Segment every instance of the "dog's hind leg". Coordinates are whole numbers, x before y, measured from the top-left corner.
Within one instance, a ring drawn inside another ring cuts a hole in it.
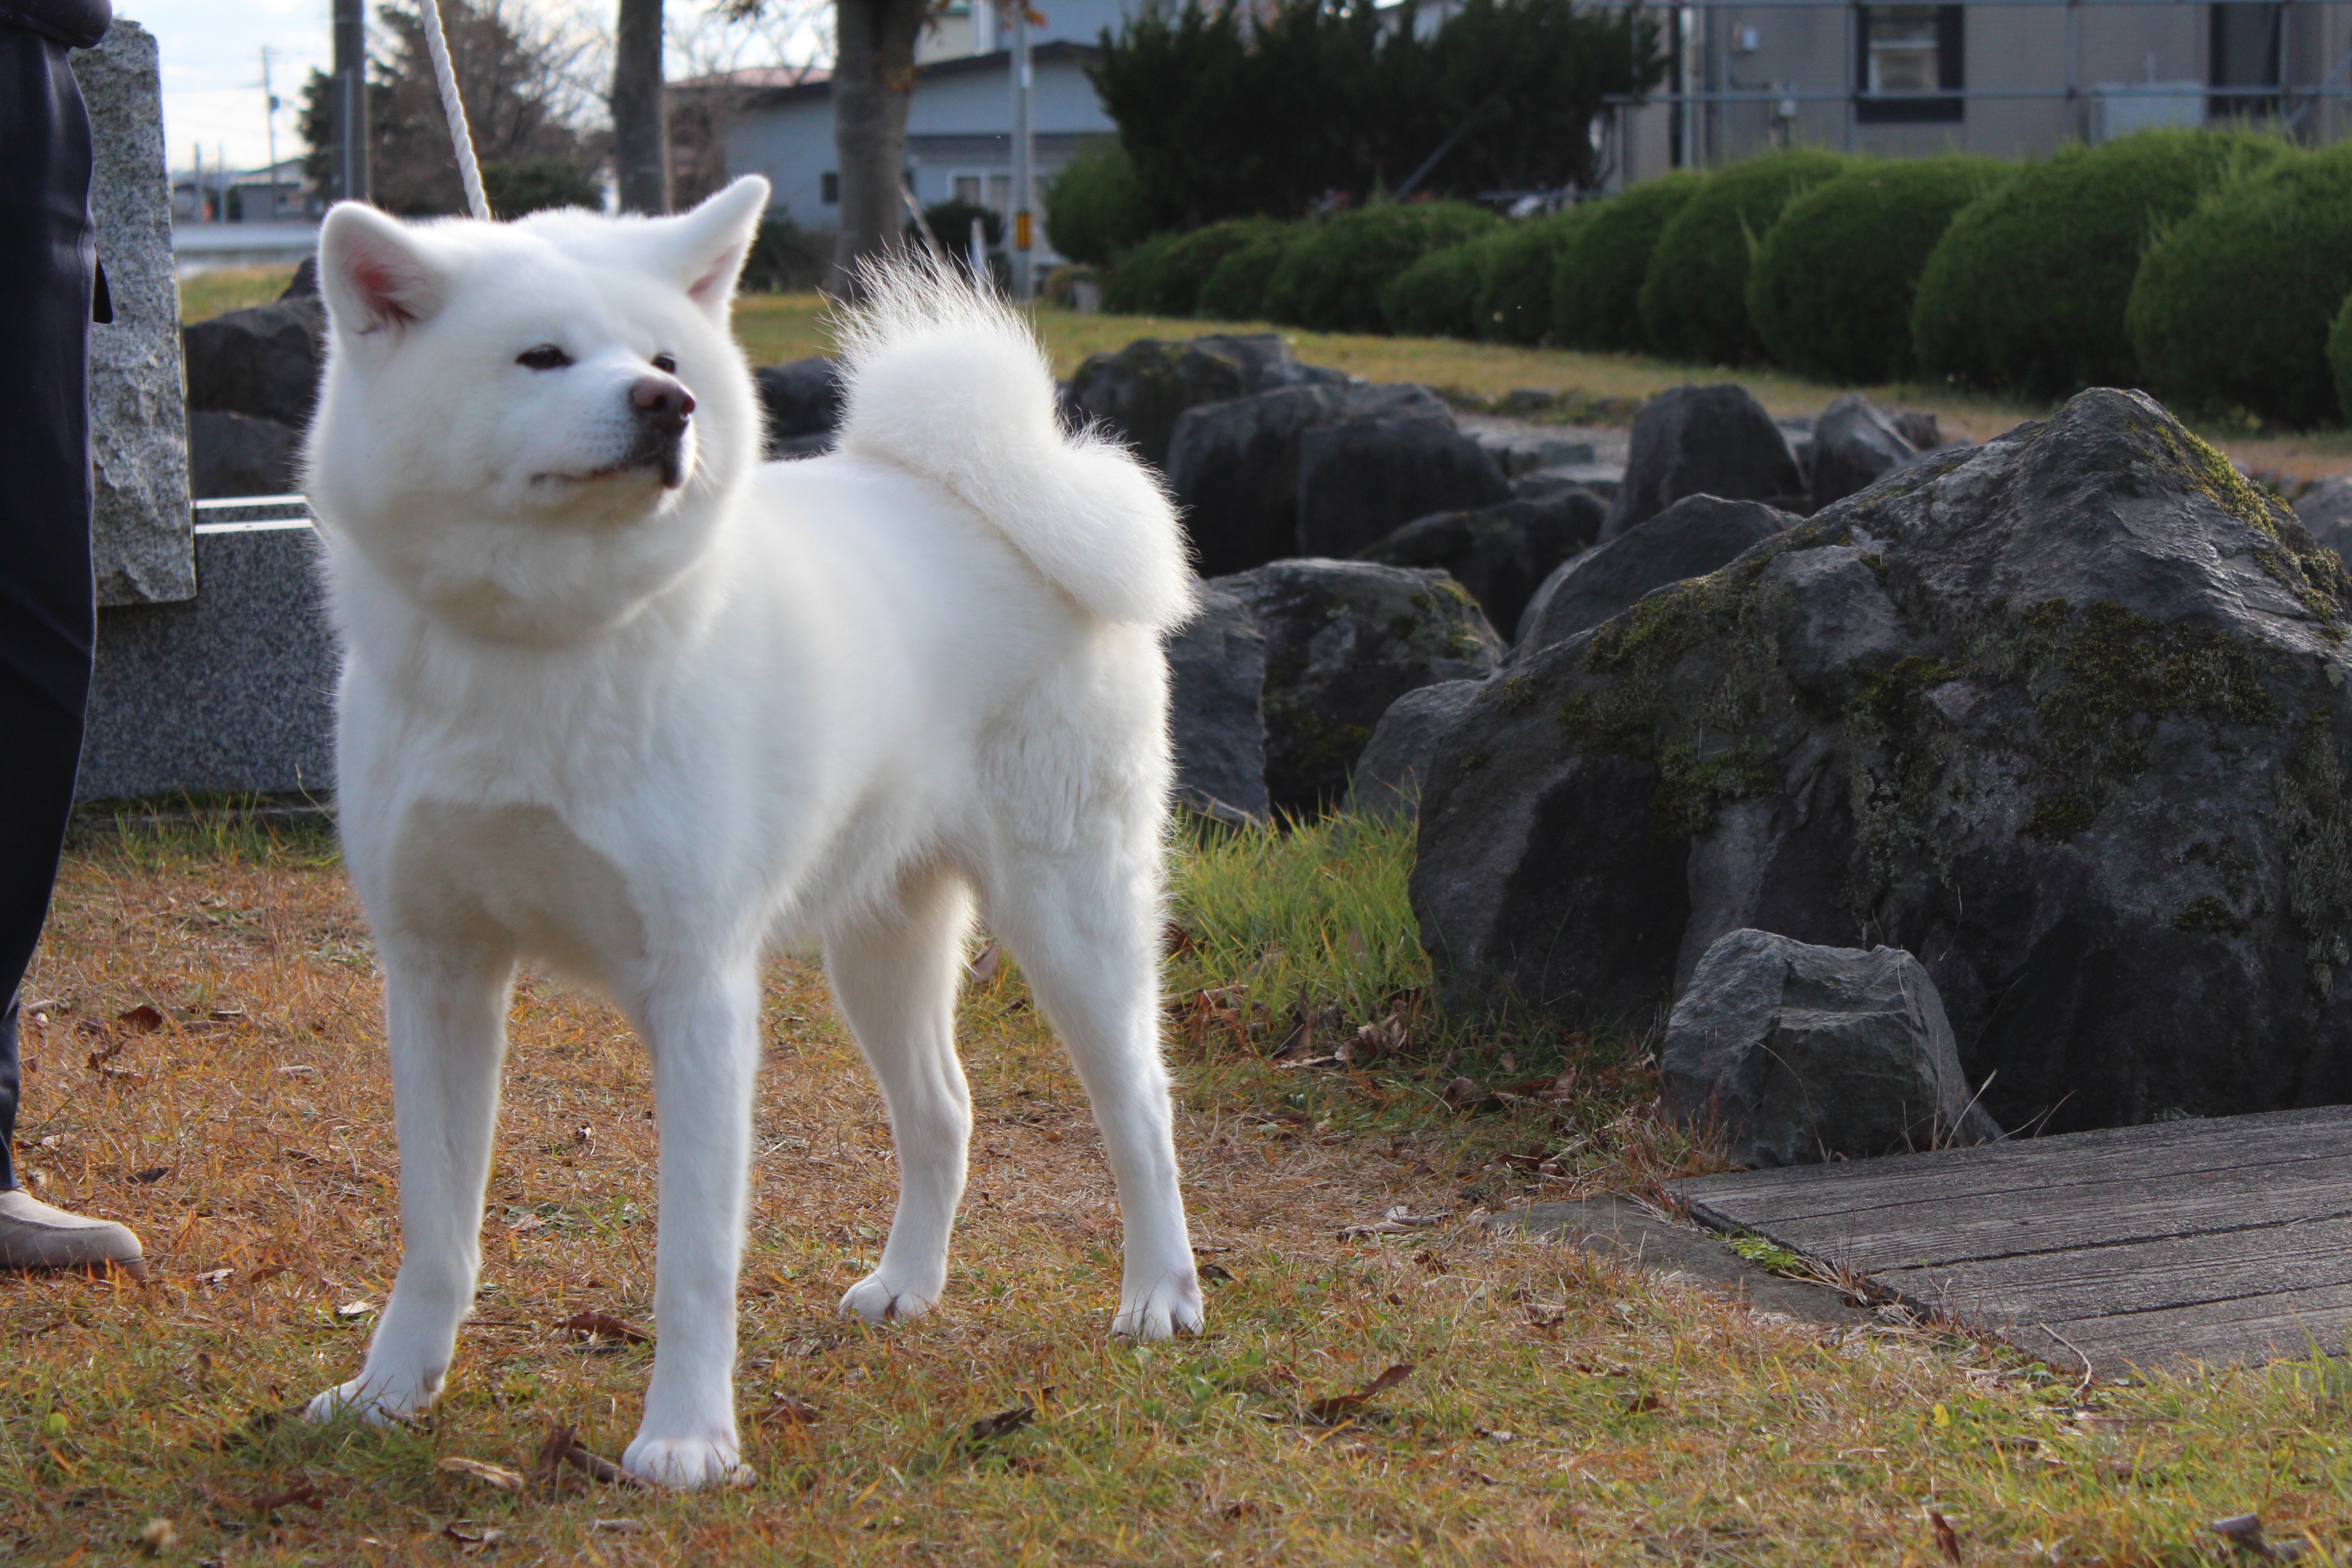
[[[1151,864],[1142,852],[1079,857],[1030,851],[1003,868],[989,893],[989,919],[1017,953],[1032,989],[1066,1044],[1102,1133],[1119,1202],[1125,1233],[1122,1293],[1113,1333],[1157,1341],[1202,1328],[1202,1302],[1188,1234],[1173,1143],[1170,1089],[1158,1046],[1158,910]]]
[[[313,1420],[352,1414],[378,1423],[424,1411],[440,1393],[452,1356],[457,1331],[471,1305],[479,1268],[479,1237],[494,1132],[511,954],[484,949],[417,951],[385,948],[386,1014],[400,1166],[403,1255],[397,1279],[359,1376],[314,1397],[307,1410]]]
[[[900,1194],[880,1265],[845,1294],[840,1308],[872,1321],[922,1314],[936,1303],[944,1287],[950,1232],[964,1187],[971,1121],[968,1089],[954,1049],[953,1023],[962,938],[971,920],[971,897],[967,886],[950,870],[931,869],[911,876],[901,887],[897,906],[827,937],[826,970],[833,991],[883,1091],[900,1173]]]
[[[655,1309],[657,1331],[655,1364],[639,1430],[623,1456],[623,1468],[645,1479],[678,1489],[732,1484],[751,1478],[740,1461],[732,1384],[737,1335],[736,1289],[745,1226],[751,1117],[758,1058],[759,974],[756,955],[746,952],[658,983],[633,1009],[652,1057],[659,1133]]]

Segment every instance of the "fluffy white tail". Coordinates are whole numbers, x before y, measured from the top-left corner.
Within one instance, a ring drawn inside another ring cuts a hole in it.
[[[860,280],[866,301],[846,316],[842,331],[846,395],[837,449],[900,468],[940,485],[982,513],[1050,580],[1089,612],[1111,622],[1169,628],[1192,612],[1193,581],[1173,506],[1153,476],[1124,447],[1089,432],[1063,434],[1050,364],[1022,317],[946,267],[914,258],[867,266]]]

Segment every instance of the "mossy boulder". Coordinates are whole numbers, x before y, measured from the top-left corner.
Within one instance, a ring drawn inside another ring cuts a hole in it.
[[[1591,630],[1521,659],[1444,732],[1425,783],[1412,898],[1445,1006],[1470,1015],[1523,1004],[1575,1024],[1653,1018],[1717,936],[1750,927],[1826,946],[1897,945],[1920,956],[1947,1004],[1967,1074],[1997,1121],[2053,1131],[2352,1100],[2352,576],[2290,514],[2144,395],[2097,389],[1979,447],[1946,449]]]
[[[1276,812],[1307,813],[1335,805],[1345,796],[1351,769],[1385,710],[1404,692],[1442,681],[1484,679],[1500,664],[1505,646],[1465,591],[1445,573],[1325,559],[1285,560],[1210,582],[1210,587],[1233,593],[1247,606],[1264,640],[1264,710],[1266,795]]]
[[[1241,397],[1273,387],[1341,377],[1298,364],[1287,344],[1276,334],[1205,335],[1186,341],[1137,340],[1119,351],[1088,355],[1061,389],[1061,409],[1065,422],[1074,426],[1094,423],[1128,442],[1144,460],[1164,470],[1174,425],[1184,411],[1197,405]]]

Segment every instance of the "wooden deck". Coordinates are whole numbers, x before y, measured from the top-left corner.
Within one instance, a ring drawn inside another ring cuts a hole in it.
[[[1716,1175],[1675,1184],[1702,1224],[1761,1234],[1795,1252],[1862,1273],[1916,1310],[1947,1314],[2055,1363],[2116,1376],[2141,1369],[2239,1363],[2352,1351],[2352,1106],[2170,1122],[1892,1158]]]

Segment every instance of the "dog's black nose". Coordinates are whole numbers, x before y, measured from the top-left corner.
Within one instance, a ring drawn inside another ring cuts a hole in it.
[[[679,382],[666,375],[656,374],[640,377],[630,389],[630,402],[639,419],[651,430],[666,436],[676,436],[683,432],[695,407],[694,398]]]

